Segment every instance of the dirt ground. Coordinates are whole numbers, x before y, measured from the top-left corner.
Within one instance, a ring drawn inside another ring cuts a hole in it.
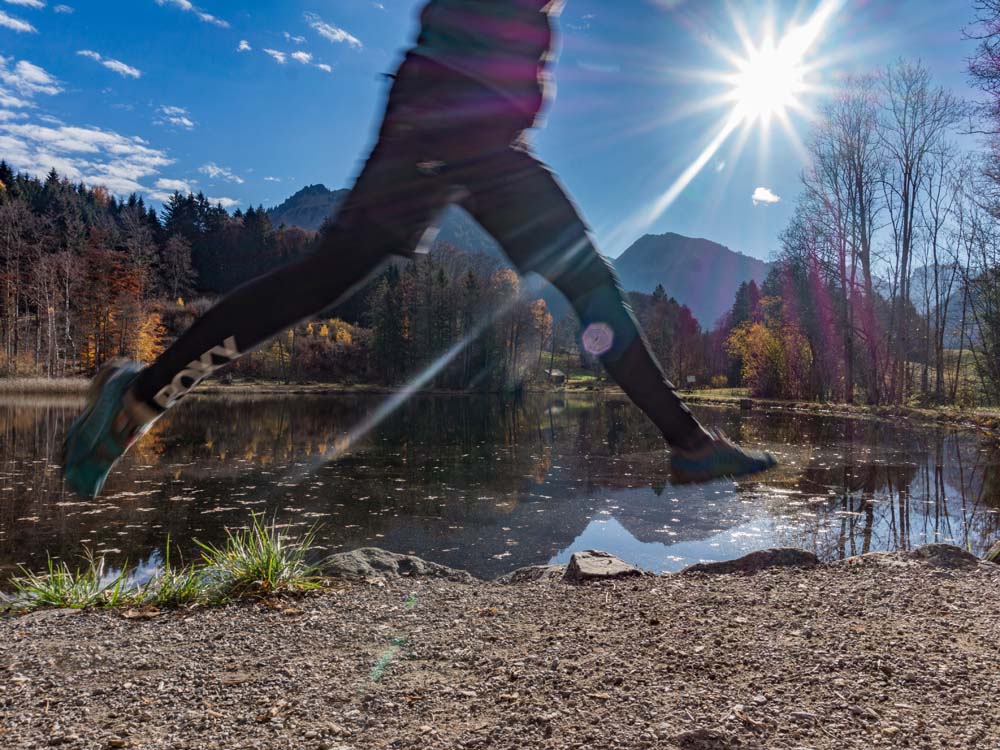
[[[138,613],[45,611],[0,619],[0,748],[294,748],[340,750],[371,748],[679,748],[683,750],[728,750],[736,748],[1000,748],[1000,567],[982,563],[948,568],[899,554],[874,555],[808,569],[773,569],[750,575],[672,575],[574,585],[551,579],[508,585],[411,578],[333,583],[329,590],[306,596],[142,617]]]

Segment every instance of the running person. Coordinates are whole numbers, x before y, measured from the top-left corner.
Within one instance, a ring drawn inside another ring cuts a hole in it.
[[[120,359],[106,365],[95,379],[88,406],[69,431],[62,455],[67,486],[83,496],[97,496],[113,465],[150,425],[205,377],[289,327],[322,311],[362,282],[391,255],[410,257],[418,250],[421,238],[451,202],[463,206],[499,243],[521,273],[534,271],[548,279],[569,299],[581,323],[584,346],[599,357],[609,374],[657,426],[672,449],[671,466],[678,481],[696,481],[755,473],[776,464],[770,453],[743,450],[720,434],[704,429],[681,401],[650,350],[625,299],[613,268],[598,252],[579,213],[552,173],[532,154],[524,134],[533,127],[546,99],[547,68],[554,40],[552,21],[561,4],[556,0],[429,0],[422,12],[420,35],[395,74],[377,141],[349,196],[311,255],[242,285],[215,305],[148,367]]]

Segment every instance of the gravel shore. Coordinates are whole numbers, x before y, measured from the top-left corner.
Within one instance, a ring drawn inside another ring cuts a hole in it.
[[[575,585],[553,578],[509,584],[408,577],[335,582],[317,594],[208,609],[169,612],[47,611],[0,618],[0,741],[1,748],[289,748],[355,750],[366,748],[677,748],[691,750],[798,748],[1000,748],[1000,596],[1000,566],[972,561],[942,562],[894,552],[804,569],[770,569],[754,574],[648,576]]]

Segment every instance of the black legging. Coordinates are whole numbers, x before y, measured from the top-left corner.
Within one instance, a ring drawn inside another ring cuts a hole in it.
[[[390,94],[378,142],[333,224],[324,231],[317,252],[238,287],[213,307],[139,375],[132,393],[140,400],[165,410],[209,373],[289,327],[322,311],[351,291],[392,255],[411,255],[426,230],[449,203],[460,203],[497,240],[520,272],[536,271],[552,282],[571,301],[584,329],[584,344],[599,357],[613,379],[652,420],[672,446],[687,447],[703,440],[703,430],[676,394],[647,345],[622,292],[613,268],[597,251],[578,212],[552,173],[531,154],[522,136],[531,119],[511,112],[509,106],[491,91],[442,67],[411,56],[402,66]]]

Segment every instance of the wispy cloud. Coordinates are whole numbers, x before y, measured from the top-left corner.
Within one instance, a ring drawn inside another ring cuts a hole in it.
[[[206,12],[193,4],[188,0],[155,0],[158,5],[163,6],[173,6],[178,8],[183,11],[193,13],[202,21],[208,23],[224,28],[229,28],[229,23],[224,20]]]
[[[274,182],[281,182],[281,178],[270,176],[265,176],[263,181]]]
[[[768,188],[760,186],[755,189],[752,196],[753,205],[766,204],[774,204],[780,201],[780,197]]]
[[[304,44],[306,41],[305,37],[302,36],[292,35],[286,30],[283,34],[284,38],[288,41],[297,44]]]
[[[209,176],[211,179],[221,178],[237,184],[244,184],[244,179],[233,173],[231,169],[217,165],[213,161],[200,167],[198,171]]]
[[[8,4],[38,9],[44,8],[47,4],[42,0],[3,0]]]
[[[103,57],[101,54],[91,50],[79,50],[76,54],[91,59],[99,63],[103,66],[124,77],[140,78],[142,74],[140,70],[119,60]]]
[[[266,54],[272,57],[277,63],[281,64],[285,64],[287,61],[287,54],[283,52],[272,49],[266,48],[262,51]]]
[[[350,46],[356,49],[361,49],[363,46],[361,41],[345,30],[325,21],[315,13],[307,12],[304,17],[309,26],[321,36],[333,43],[346,43]]]
[[[72,7],[64,4],[61,4],[54,6],[53,11],[57,13],[67,14],[71,14],[75,11]]]
[[[7,58],[0,55],[0,106],[5,107],[23,108],[33,106],[31,99],[37,95],[55,95],[62,91],[59,81],[42,68],[22,59],[12,66],[13,58]]]
[[[291,59],[304,65],[309,65],[328,73],[332,73],[332,68],[329,64],[312,62],[314,58],[313,54],[305,51],[297,51],[289,53],[283,51],[266,48],[261,51],[274,59],[279,64],[284,65]]]
[[[191,185],[187,181],[176,179],[171,179],[161,178],[156,180],[155,187],[161,191],[165,191],[169,194],[176,192],[186,195],[193,192]],[[155,195],[158,199],[163,200],[164,198]]]
[[[240,40],[237,50],[239,52],[251,51],[252,47],[247,40]]]
[[[10,15],[0,10],[0,27],[5,27],[20,33],[37,33],[37,29],[29,23],[19,18]]]
[[[154,120],[154,124],[163,125],[168,124],[188,130],[192,130],[196,124],[191,120],[189,112],[185,108],[174,106],[162,105],[157,108],[158,119]]]

